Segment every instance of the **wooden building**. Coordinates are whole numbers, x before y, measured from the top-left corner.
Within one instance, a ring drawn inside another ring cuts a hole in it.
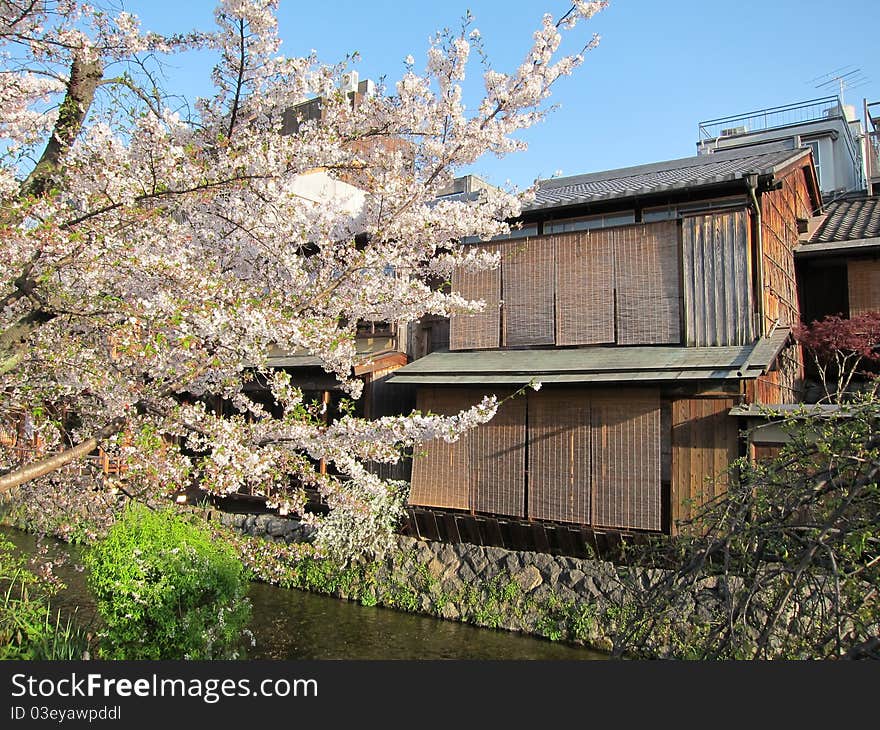
[[[809,150],[782,143],[543,182],[515,231],[505,239],[472,244],[501,253],[499,269],[455,276],[452,289],[487,304],[480,314],[452,317],[448,352],[436,352],[393,372],[390,383],[416,388],[418,409],[450,414],[477,402],[485,392],[506,396],[534,379],[543,385],[505,402],[494,419],[453,444],[432,441],[413,461],[410,528],[422,536],[578,554],[609,536],[625,533],[670,533],[702,501],[724,487],[723,470],[743,449],[732,408],[753,403],[797,402],[803,365],[789,330],[800,318],[793,256],[799,233],[822,204]]]
[[[855,194],[826,205],[824,214],[814,220],[810,230],[802,236],[802,243],[796,251],[797,276],[799,281],[803,320],[808,323],[828,315],[852,316],[866,312],[880,310],[880,195],[868,196]]]

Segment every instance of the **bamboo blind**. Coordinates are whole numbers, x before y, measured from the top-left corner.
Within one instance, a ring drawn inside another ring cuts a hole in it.
[[[470,432],[454,445],[436,439],[427,445],[427,455],[414,458],[410,504],[431,507],[463,509],[513,517],[525,517],[614,528],[660,530],[661,451],[659,391],[652,389],[605,390],[569,389],[547,390],[506,401],[492,421]],[[474,402],[476,396],[470,389],[438,388],[419,391],[418,408],[439,413],[454,413]],[[528,495],[526,504],[526,462],[528,466]]]
[[[464,435],[455,443],[447,443],[440,438],[425,444],[426,455],[416,455],[413,461],[409,503],[413,505],[466,509],[470,509],[471,480],[470,433]],[[442,415],[452,415],[478,400],[473,391],[458,389],[423,388],[418,391],[417,408],[424,413],[429,411]]]
[[[880,310],[880,260],[848,260],[847,265],[849,300],[849,315],[853,316],[874,310]]]
[[[500,341],[500,330],[501,272],[497,267],[491,270],[473,272],[457,270],[453,273],[452,282],[453,291],[460,293],[467,300],[485,300],[485,307],[482,312],[474,314],[461,314],[450,318],[450,350],[498,348]],[[483,250],[498,251],[498,246],[482,246]]]
[[[471,460],[473,474],[472,483],[472,508],[477,511],[519,517],[525,517],[526,398],[518,397],[504,403],[492,420],[470,432]],[[499,398],[509,395],[498,391]]]
[[[556,345],[577,345],[614,343],[614,252],[612,235],[606,230],[597,230],[555,236],[557,258],[556,275]]]
[[[591,400],[591,442],[592,523],[598,526],[653,530],[661,530],[660,433],[660,411],[659,390],[632,390],[620,392],[606,391],[594,394]]]
[[[734,211],[686,217],[682,219],[683,272],[685,321],[685,343],[689,346],[725,346],[747,344],[756,339],[753,316],[754,304],[751,275],[749,219],[745,209]]]
[[[590,404],[589,391],[566,389],[528,393],[528,457],[529,461],[528,516],[533,518],[586,524],[590,522]]]
[[[675,400],[672,405],[672,450],[671,513],[673,528],[678,521],[690,519],[700,506],[726,489],[728,465],[738,456],[738,429],[736,420],[727,414],[737,401],[733,398],[693,398]]]
[[[505,244],[502,249],[502,285],[505,320],[504,329],[505,333],[504,344],[512,347],[533,345],[554,344],[555,254],[554,238],[543,238],[537,239],[526,239]]]
[[[670,221],[644,225],[628,226],[609,230],[615,236],[614,276],[616,291],[616,320],[618,344],[679,344],[681,339],[679,304],[680,297],[677,223]]]

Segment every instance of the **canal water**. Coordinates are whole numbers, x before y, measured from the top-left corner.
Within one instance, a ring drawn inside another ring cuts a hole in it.
[[[257,645],[248,651],[248,659],[354,659],[591,660],[607,658],[602,654],[587,649],[510,632],[479,628],[470,625],[376,607],[368,607],[330,597],[253,582],[248,593],[253,605],[253,617],[250,627]],[[78,547],[46,539],[49,557],[63,556],[67,562],[55,570],[68,586],[54,601],[64,611],[76,611],[77,622],[87,627],[95,625],[96,617],[94,601],[86,586],[85,574],[78,567],[81,551]],[[29,555],[38,548],[35,536],[17,530],[0,527],[0,532]]]

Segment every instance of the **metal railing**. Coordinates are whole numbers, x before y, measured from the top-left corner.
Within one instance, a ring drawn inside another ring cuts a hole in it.
[[[752,111],[747,113],[699,122],[699,138],[700,142],[726,136],[731,136],[766,131],[814,121],[838,117],[846,121],[845,114],[838,97],[830,96],[792,104]]]
[[[865,103],[866,128],[866,138],[865,149],[866,157],[865,164],[869,185],[877,191],[880,184],[873,181],[880,181],[880,102]]]

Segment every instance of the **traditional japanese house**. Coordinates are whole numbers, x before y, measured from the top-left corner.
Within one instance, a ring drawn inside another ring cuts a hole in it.
[[[704,500],[724,487],[723,470],[744,449],[732,408],[745,404],[796,402],[799,398],[803,362],[789,329],[800,318],[793,258],[799,232],[822,205],[810,150],[787,143],[741,149],[623,169],[544,181],[509,238],[471,244],[501,253],[500,268],[455,276],[452,289],[487,303],[483,313],[451,318],[449,351],[433,353],[393,372],[390,383],[417,388],[417,406],[424,411],[450,414],[473,404],[486,392],[505,397],[535,379],[543,385],[505,401],[494,419],[453,444],[430,442],[413,460],[409,529],[425,537],[581,554],[604,535],[627,533],[670,533]]]
[[[802,302],[802,318],[808,323],[828,315],[850,316],[880,309],[880,195],[869,196],[854,194],[827,204],[823,215],[816,218],[796,251],[797,272]]]

